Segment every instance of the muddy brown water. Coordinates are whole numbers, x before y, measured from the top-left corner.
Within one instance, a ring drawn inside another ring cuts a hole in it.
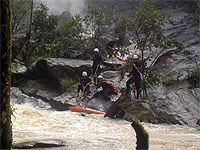
[[[86,116],[81,116],[80,113],[73,112],[67,111],[60,112],[56,111],[44,110],[34,108],[29,105],[25,104],[23,105],[15,105],[16,110],[15,113],[15,117],[12,117],[13,127],[13,139],[15,143],[34,141],[40,140],[51,139],[59,139],[64,141],[70,145],[68,147],[56,148],[51,148],[57,150],[123,150],[134,150],[136,146],[136,140],[135,133],[132,127],[131,128],[131,123],[123,120],[105,118],[101,115],[86,114]],[[196,129],[185,126],[175,125],[156,125],[148,123],[143,123],[145,129],[149,132],[150,140],[150,150],[200,150],[200,131]]]

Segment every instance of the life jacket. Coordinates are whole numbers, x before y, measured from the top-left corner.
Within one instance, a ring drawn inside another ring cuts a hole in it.
[[[114,85],[106,81],[101,81],[107,84],[111,87],[113,94],[117,95],[118,93],[118,89],[117,89],[113,86]]]

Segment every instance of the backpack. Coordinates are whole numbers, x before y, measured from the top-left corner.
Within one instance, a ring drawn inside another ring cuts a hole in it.
[[[114,85],[106,81],[102,81],[106,83],[111,87],[113,94],[117,95],[118,93],[118,89],[117,89],[113,86]]]

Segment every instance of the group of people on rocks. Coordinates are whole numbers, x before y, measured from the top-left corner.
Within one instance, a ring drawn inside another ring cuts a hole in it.
[[[110,83],[106,81],[102,75],[99,75],[100,71],[100,67],[102,63],[102,57],[99,52],[99,49],[97,48],[94,49],[93,63],[91,69],[91,79],[89,76],[87,72],[86,71],[82,72],[82,76],[80,79],[80,83],[78,86],[77,94],[76,97],[80,96],[79,95],[79,92],[82,91],[83,93],[81,100],[82,99],[87,98],[89,99],[96,98],[100,96],[104,98],[106,100],[111,100],[110,96],[116,94],[118,94],[118,90]],[[133,84],[134,85],[134,89],[133,91],[135,95],[136,100],[139,100],[140,92],[140,88],[141,76],[140,72],[141,68],[139,61],[139,59],[137,55],[134,55],[133,58],[133,62],[132,66],[133,66],[132,70],[128,76],[129,78],[126,84],[127,91],[125,92],[130,93],[131,91],[131,86],[129,85]],[[103,89],[99,91],[94,94],[95,95],[90,96],[91,93],[90,88],[92,86],[96,86],[96,89],[102,88]]]

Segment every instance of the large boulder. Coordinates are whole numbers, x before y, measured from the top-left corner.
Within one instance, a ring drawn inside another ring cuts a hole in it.
[[[10,95],[11,101],[11,103],[14,104],[28,104],[36,108],[51,109],[51,108],[50,104],[47,103],[42,100],[43,99],[32,97],[34,96],[29,96],[23,93],[22,92],[19,88],[15,87],[13,87],[12,86]]]
[[[11,78],[11,80],[12,86],[17,86],[23,82],[23,78],[25,74],[26,73],[28,68],[21,62],[17,60],[14,60],[11,65],[12,80]]]
[[[63,84],[67,84],[70,82],[76,82],[73,80],[78,80],[78,79],[83,71],[88,71],[86,72],[90,73],[90,65],[93,63],[89,60],[85,61],[85,60],[72,59],[54,58],[49,58],[47,59],[43,59],[39,60],[31,67],[29,69],[26,74],[26,78],[33,79],[33,80],[40,79],[44,79],[49,81],[49,84],[53,85],[55,88],[61,91],[63,90]]]
[[[197,127],[197,122],[199,118],[200,110],[200,103],[199,94],[200,90],[199,88],[195,89],[190,89],[190,90],[184,85],[187,83],[181,83],[179,84],[169,86],[165,86],[161,85],[154,89],[156,91],[152,91],[152,95],[146,100],[135,101],[133,97],[132,99],[130,94],[128,97],[127,94],[123,93],[119,99],[112,105],[116,105],[115,106],[111,106],[106,115],[106,116],[110,117],[114,117],[121,109],[126,113],[125,117],[135,118],[144,121],[155,123],[164,123],[188,125],[193,127]]]
[[[49,58],[47,59],[41,59],[36,62],[29,67],[27,71],[26,67],[24,71],[22,68],[23,72],[24,73],[17,71],[17,65],[13,66],[13,81],[17,79],[19,79],[24,82],[20,82],[21,85],[18,84],[17,86],[22,86],[26,88],[30,87],[33,83],[39,85],[38,88],[46,86],[44,87],[52,89],[58,93],[61,93],[67,89],[68,88],[77,83],[83,71],[86,71],[90,76],[92,61],[90,60],[66,59],[62,58]],[[114,61],[105,61],[101,67],[100,72],[104,72],[110,70],[115,70],[122,65],[122,63],[116,60],[112,60]],[[30,83],[30,86],[25,85]],[[31,82],[27,81],[27,80],[31,80]],[[23,67],[25,66],[20,65]]]
[[[64,111],[68,110],[68,107],[71,106],[71,105],[63,103],[62,101],[58,101],[52,98],[48,98],[36,95],[32,95],[32,96],[27,94],[23,92],[18,88],[16,87],[12,87],[11,89],[11,93],[10,95],[11,99],[11,103],[14,104],[28,104],[32,106],[33,107],[41,109],[51,109],[59,111]]]

